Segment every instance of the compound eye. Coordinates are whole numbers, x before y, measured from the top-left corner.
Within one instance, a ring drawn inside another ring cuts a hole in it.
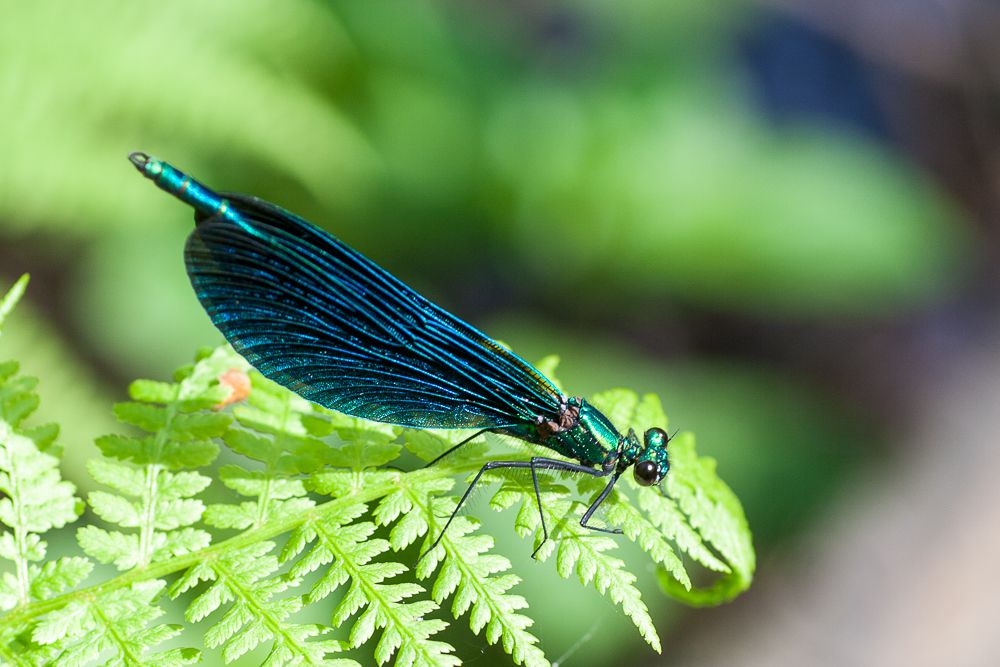
[[[645,432],[644,439],[647,446],[665,446],[669,441],[669,435],[663,429],[656,427],[652,427]]]
[[[659,480],[659,472],[657,464],[652,461],[647,460],[636,463],[634,467],[634,476],[638,484],[645,486],[652,486]]]

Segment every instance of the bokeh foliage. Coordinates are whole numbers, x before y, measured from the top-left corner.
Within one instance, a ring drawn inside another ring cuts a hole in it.
[[[956,239],[949,209],[916,175],[861,138],[805,127],[774,129],[757,117],[725,61],[732,34],[742,26],[741,12],[631,1],[620,6],[544,3],[525,16],[504,7],[454,8],[442,3],[284,3],[280,9],[262,2],[138,6],[106,1],[73,9],[51,1],[13,6],[0,41],[0,82],[9,129],[0,134],[9,170],[0,185],[0,211],[7,236],[44,228],[95,242],[87,278],[102,288],[122,275],[115,257],[144,256],[151,239],[176,242],[183,214],[162,198],[153,197],[122,167],[122,156],[135,147],[150,150],[223,187],[244,189],[295,207],[375,254],[432,273],[449,273],[485,258],[559,291],[581,284],[625,296],[631,305],[656,295],[741,309],[774,308],[794,312],[853,312],[918,299],[939,288],[954,256]],[[117,293],[100,314],[115,315],[149,289]]]

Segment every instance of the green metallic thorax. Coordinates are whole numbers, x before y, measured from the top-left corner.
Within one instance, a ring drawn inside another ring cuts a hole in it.
[[[547,445],[558,450],[564,455],[578,460],[585,464],[601,464],[612,454],[617,453],[622,437],[619,432],[601,412],[582,399],[578,399],[580,405],[579,422],[576,427],[554,435],[550,440],[557,440],[559,447],[554,443]]]
[[[553,450],[564,457],[578,461],[584,465],[598,466],[617,458],[623,446],[629,444],[603,413],[581,398],[569,398],[564,406],[568,415],[565,426],[556,426],[557,422],[540,420],[538,424],[513,427],[505,430],[509,434],[535,443]]]

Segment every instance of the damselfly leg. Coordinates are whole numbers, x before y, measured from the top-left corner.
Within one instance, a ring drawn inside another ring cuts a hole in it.
[[[583,465],[557,459],[542,457],[534,457],[528,461],[491,461],[482,466],[464,493],[439,534],[431,546],[419,557],[418,561],[437,547],[457,514],[485,473],[497,469],[531,469],[532,481],[543,534],[543,539],[532,553],[533,559],[548,539],[548,532],[543,510],[537,470],[549,470],[591,475],[598,478],[610,475],[614,469],[596,469]],[[621,529],[609,529],[588,524],[589,520],[610,493],[618,479],[620,473],[614,473],[613,478],[581,518],[580,523],[583,527],[601,532],[620,534]]]

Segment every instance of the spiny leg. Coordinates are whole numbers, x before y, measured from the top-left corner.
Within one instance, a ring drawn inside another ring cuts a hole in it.
[[[611,474],[611,470],[596,469],[580,464],[544,457],[532,457],[531,461],[493,461],[485,464],[477,473],[459,501],[442,530],[431,546],[419,556],[418,562],[438,545],[457,514],[484,473],[489,470],[506,468],[515,469],[531,469],[533,484],[543,532],[543,540],[533,552],[533,558],[548,539],[540,495],[540,489],[537,479],[537,469],[555,470],[590,475],[596,477],[603,477]],[[617,474],[584,516],[587,520],[600,504],[606,498],[618,477]],[[588,525],[581,522],[584,527],[605,532],[619,532]]]
[[[540,495],[540,491],[537,473],[536,457],[531,458],[531,472],[533,484],[539,516],[543,533],[543,539],[533,551],[531,555],[532,559],[535,559],[537,553],[541,547],[547,541],[548,537],[547,527],[545,521]]]
[[[491,429],[483,429],[464,439],[458,443],[452,446],[422,467],[426,468],[432,466],[458,449],[481,435],[491,432],[494,429],[490,428]]]
[[[587,466],[557,459],[542,457],[533,457],[530,462],[537,505],[543,533],[543,539],[532,553],[532,558],[536,558],[538,552],[548,539],[548,534],[541,501],[539,485],[537,479],[537,468],[587,474],[596,477],[602,477],[607,475],[609,471],[601,470],[596,470]]]
[[[588,522],[598,508],[605,500],[612,490],[620,477],[620,473],[616,473],[599,495],[582,516],[580,522],[581,526],[588,529],[613,534],[622,534],[623,531],[619,528],[610,529],[591,525]]]
[[[418,557],[418,562],[437,547],[448,528],[476,485],[480,480],[483,474],[489,470],[501,468],[531,468],[533,463],[524,461],[493,461],[487,463],[479,470],[466,490],[448,519],[446,523],[432,545]]]

